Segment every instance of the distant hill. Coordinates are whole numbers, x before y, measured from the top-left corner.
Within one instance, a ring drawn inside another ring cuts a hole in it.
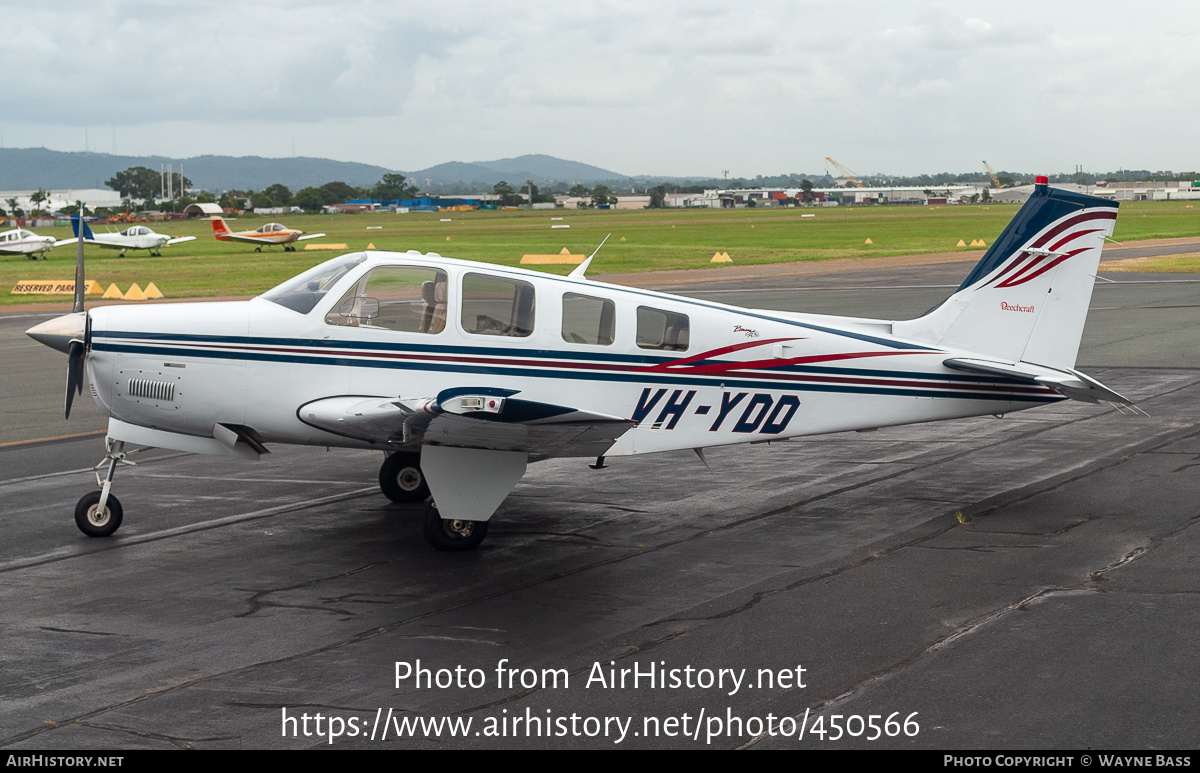
[[[153,156],[123,156],[99,153],[70,153],[39,149],[0,149],[0,190],[87,188],[105,188],[104,182],[119,172],[134,166],[143,166],[156,170],[169,162],[177,173],[182,162],[184,175],[197,187],[215,192],[233,189],[261,190],[277,181],[294,190],[331,181],[342,181],[355,186],[373,186],[385,174],[394,170],[372,165],[305,157],[283,158],[204,156],[183,159]]]
[[[339,180],[360,187],[372,186],[392,170],[374,165],[306,157],[280,158],[214,156],[208,155],[182,159],[157,156],[124,156],[101,153],[63,152],[41,149],[8,149],[0,149],[0,190],[104,188],[104,183],[118,172],[134,166],[143,166],[156,170],[169,163],[177,173],[182,163],[184,175],[198,188],[216,192],[232,189],[259,190],[275,183],[281,183],[293,190]],[[587,184],[627,179],[624,175],[589,165],[544,155],[527,155],[516,158],[469,163],[449,162],[421,170],[402,172],[421,188],[433,192],[449,188],[485,191],[502,179],[517,187],[527,179],[533,179],[538,186],[561,182]]]
[[[528,179],[532,179],[539,187],[559,183],[573,184],[578,183],[588,184],[626,180],[628,176],[586,164],[560,159],[546,155],[527,155],[519,157],[493,161],[461,162],[448,162],[424,169],[405,173],[420,187],[431,192],[437,192],[442,189],[467,190],[488,190],[502,179],[517,189]]]
[[[556,158],[548,155],[537,154],[485,162],[474,162],[478,165],[512,176],[520,176],[524,179],[532,178],[538,184],[539,179],[552,182],[587,183],[620,179],[628,176],[586,164]]]

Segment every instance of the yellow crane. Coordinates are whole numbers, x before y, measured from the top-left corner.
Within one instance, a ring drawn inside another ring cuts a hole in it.
[[[864,184],[858,180],[854,174],[828,156],[824,159],[841,173],[851,183],[856,187],[863,188]]]
[[[987,162],[983,161],[986,170],[990,177],[994,187],[999,190],[1004,187],[1000,182],[993,170]]]

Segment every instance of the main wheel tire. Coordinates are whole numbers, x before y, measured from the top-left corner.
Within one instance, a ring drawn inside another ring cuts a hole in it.
[[[423,525],[426,538],[433,547],[443,551],[462,551],[474,549],[481,543],[487,534],[488,521],[471,521],[442,519],[437,508],[432,503],[427,507]]]
[[[99,511],[98,507],[101,496],[101,491],[97,490],[84,495],[78,502],[75,509],[75,520],[78,527],[83,533],[90,537],[106,537],[111,535],[120,527],[123,517],[123,509],[118,499],[110,493],[107,499],[104,511]]]
[[[414,503],[426,500],[430,495],[430,490],[420,467],[420,455],[413,453],[396,453],[389,456],[381,466],[379,474],[379,483],[382,493],[393,502],[402,503]]]

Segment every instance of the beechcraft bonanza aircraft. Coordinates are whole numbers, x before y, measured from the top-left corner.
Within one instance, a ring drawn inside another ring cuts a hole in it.
[[[118,233],[95,235],[84,219],[83,224],[83,238],[86,244],[95,244],[105,248],[120,250],[120,256],[124,256],[127,250],[148,250],[152,255],[160,256],[162,247],[196,239],[195,235],[175,238],[157,233],[148,227],[140,225],[134,225]],[[79,215],[72,215],[71,220],[75,237],[57,243],[63,245],[75,243],[79,238]]]
[[[260,252],[263,246],[283,245],[285,251],[296,251],[293,242],[323,237],[325,233],[307,234],[300,230],[290,229],[278,223],[268,223],[255,230],[249,231],[231,232],[222,218],[218,216],[212,216],[212,225],[215,238],[221,241],[235,241],[256,244],[255,252]]]
[[[27,331],[36,340],[69,354],[66,412],[88,369],[93,396],[110,418],[98,489],[82,497],[75,510],[76,523],[88,536],[110,536],[122,521],[122,508],[111,490],[115,469],[130,447],[143,446],[257,459],[274,443],[378,449],[386,454],[379,476],[382,493],[396,502],[428,502],[423,526],[428,540],[439,549],[472,549],[484,538],[490,517],[524,474],[528,462],[555,457],[597,458],[663,451],[708,447],[1016,411],[1067,399],[1128,404],[1126,399],[1073,368],[1104,240],[1112,233],[1118,205],[1103,199],[1049,188],[1041,177],[1033,195],[950,299],[918,320],[892,321],[746,309],[590,281],[584,275],[591,258],[565,278],[431,254],[360,252],[329,260],[247,302],[98,307],[85,312],[78,294],[74,312]]]
[[[39,254],[45,260],[45,252],[52,250],[55,246],[63,243],[58,241],[53,237],[42,237],[27,229],[21,228],[0,232],[0,254],[7,255],[28,255],[30,260],[36,260]]]

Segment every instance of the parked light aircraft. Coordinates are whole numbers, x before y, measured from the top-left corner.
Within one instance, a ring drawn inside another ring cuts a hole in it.
[[[300,230],[290,229],[278,223],[268,223],[254,230],[248,231],[233,232],[229,230],[223,218],[214,215],[211,220],[215,238],[221,241],[235,241],[256,244],[255,252],[260,252],[263,246],[282,245],[286,251],[296,251],[293,242],[322,237],[325,233],[307,234]]]
[[[534,461],[554,457],[597,458],[662,451],[709,447],[1016,411],[1067,399],[1130,403],[1074,367],[1103,243],[1114,227],[1116,202],[1048,187],[1041,177],[1032,196],[960,286],[943,304],[916,320],[892,321],[749,309],[591,281],[584,275],[591,258],[566,277],[418,253],[359,252],[329,260],[249,301],[84,308],[78,294],[74,312],[28,330],[37,341],[69,353],[66,412],[88,369],[93,397],[110,418],[98,489],[82,497],[75,510],[76,523],[89,536],[111,535],[124,513],[110,486],[129,447],[153,447],[257,459],[274,443],[380,449],[386,454],[378,477],[383,494],[397,502],[425,501],[425,536],[438,549],[472,549],[484,538],[490,517]]]
[[[152,255],[161,256],[160,250],[165,246],[195,240],[195,236],[173,237],[155,232],[145,225],[133,225],[118,233],[95,235],[85,219],[83,223],[84,241],[88,244],[95,244],[108,249],[118,249],[123,257],[128,250],[148,250]],[[79,217],[75,215],[71,217],[72,227],[76,237],[58,242],[59,245],[75,244],[79,237]]]
[[[11,255],[28,255],[31,260],[36,260],[39,254],[45,260],[45,253],[61,243],[54,238],[40,236],[27,229],[17,228],[0,233],[0,254]]]

